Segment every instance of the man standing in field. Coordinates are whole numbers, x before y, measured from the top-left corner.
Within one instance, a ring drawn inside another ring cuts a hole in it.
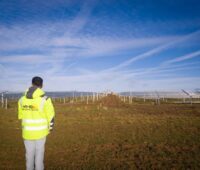
[[[41,89],[43,85],[43,81],[42,78],[38,77],[33,77],[32,81],[32,85],[19,100],[18,105],[18,119],[22,119],[22,134],[24,141],[26,153],[26,169],[29,170],[33,170],[34,168],[37,170],[43,170],[44,166],[43,162],[44,158],[45,145],[46,137],[53,128],[54,122],[54,118],[55,114],[53,105],[51,99],[46,96],[45,97],[45,92]]]

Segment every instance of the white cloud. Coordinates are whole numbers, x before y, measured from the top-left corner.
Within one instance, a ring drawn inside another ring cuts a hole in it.
[[[58,62],[71,59],[78,58],[91,57],[108,56],[113,55],[118,53],[129,49],[133,49],[144,48],[153,46],[170,41],[178,37],[175,36],[163,37],[137,38],[126,38],[102,37],[83,37],[73,36],[65,37],[65,35],[60,37],[54,33],[57,26],[61,29],[64,29],[64,25],[58,23],[51,25],[53,23],[50,23],[40,27],[40,25],[35,24],[27,26],[15,26],[11,28],[1,27],[0,49],[5,52],[13,53],[17,50],[20,54],[12,56],[6,55],[0,55],[0,61],[5,62],[25,62],[29,63],[32,61],[36,62],[39,56],[41,62],[47,62],[47,57],[50,62]],[[24,51],[29,51],[28,55],[27,53],[23,54]],[[55,27],[54,29],[51,27]]]
[[[196,51],[189,54],[187,54],[183,56],[172,59],[167,61],[162,64],[165,65],[166,65],[175,63],[180,62],[191,59],[196,57],[200,57],[200,50],[198,51]]]
[[[133,57],[132,58],[125,61],[116,66],[110,68],[105,71],[108,71],[117,70],[125,67],[139,60],[146,59],[144,58],[152,57],[152,55],[159,53],[173,46],[178,43],[180,43],[196,36],[200,34],[200,30],[199,30],[197,31],[196,31],[192,33],[178,38],[174,40],[163,45],[161,45],[158,47],[152,49],[146,52]]]

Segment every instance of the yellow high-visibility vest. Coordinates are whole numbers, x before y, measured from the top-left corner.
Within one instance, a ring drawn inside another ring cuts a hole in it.
[[[39,88],[31,87],[25,93],[25,95],[20,98],[18,102],[18,119],[22,119],[22,137],[27,140],[35,140],[40,139],[48,135],[49,131],[52,126],[53,122],[52,121],[54,118],[55,114],[53,105],[51,99],[45,96],[44,95],[44,91]]]

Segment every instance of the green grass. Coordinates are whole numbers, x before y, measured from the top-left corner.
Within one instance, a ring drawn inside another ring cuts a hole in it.
[[[89,105],[81,104],[67,104],[55,103],[56,114],[56,121],[54,130],[47,138],[45,158],[45,165],[46,169],[129,169],[200,169],[200,105],[162,104],[164,105],[140,104],[124,105],[120,107],[108,107],[97,104],[99,103]],[[21,130],[20,123],[17,119],[17,112],[16,103],[12,102],[8,110],[0,109],[0,169],[25,169],[24,147],[21,135]]]

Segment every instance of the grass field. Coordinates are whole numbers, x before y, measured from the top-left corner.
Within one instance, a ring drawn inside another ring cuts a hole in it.
[[[172,104],[153,105],[150,103],[140,103],[134,102],[130,105],[121,103],[116,99],[114,104],[109,104],[109,100],[87,105],[79,103],[75,104],[69,104],[55,103],[56,117],[56,122],[54,130],[47,138],[45,158],[45,166],[47,170],[52,169],[87,169],[91,170],[100,169],[117,169],[121,170],[132,169],[200,169],[200,105]],[[16,104],[14,101],[7,110],[0,108],[0,169],[17,169],[21,170],[25,169],[24,145],[21,136],[21,130],[20,123],[17,119],[17,109]]]

